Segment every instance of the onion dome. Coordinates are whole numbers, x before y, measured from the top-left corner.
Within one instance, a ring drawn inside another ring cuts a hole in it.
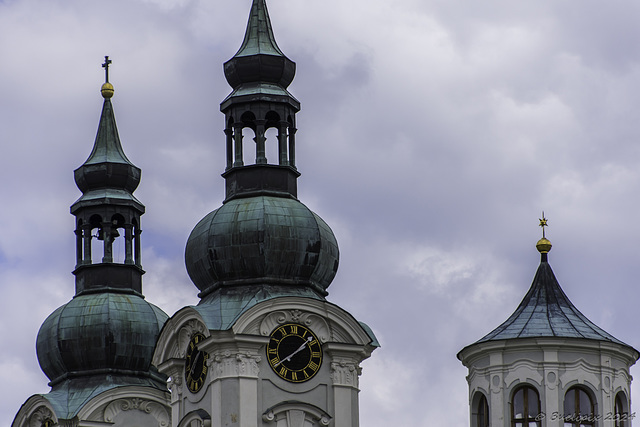
[[[74,173],[77,186],[83,193],[106,188],[122,190],[132,194],[140,182],[141,170],[130,162],[126,156],[122,147],[119,136],[112,104],[110,99],[114,92],[113,86],[107,82],[102,85],[101,91],[104,101],[95,142],[93,149],[87,160]]]
[[[196,225],[187,242],[185,254],[187,271],[192,281],[201,291],[201,297],[221,287],[253,284],[295,286],[309,287],[324,296],[338,269],[339,255],[337,241],[329,226],[317,215],[296,199],[264,195],[260,196],[233,199],[209,214]]]
[[[240,48],[233,58],[224,64],[225,77],[230,85],[235,89],[244,84],[253,83],[272,83],[287,89],[295,76],[295,63],[286,57],[279,48],[276,43],[265,2],[265,0],[254,0],[252,6],[244,40]]]
[[[78,296],[52,313],[44,322],[38,334],[36,347],[39,363],[43,371],[51,381],[52,386],[65,379],[102,374],[144,376],[162,378],[150,364],[158,335],[168,316],[160,309],[137,295],[122,293],[106,292],[87,294]]]

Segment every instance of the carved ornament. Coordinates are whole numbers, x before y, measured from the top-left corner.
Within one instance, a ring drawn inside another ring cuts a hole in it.
[[[139,398],[130,398],[128,399],[119,399],[112,402],[107,406],[104,412],[104,421],[106,422],[113,423],[115,418],[122,412],[134,410],[141,411],[154,417],[158,422],[158,426],[163,427],[170,427],[170,417],[166,409],[159,403]]]
[[[222,353],[215,354],[209,360],[210,368],[212,368],[214,379],[229,377],[236,377],[240,376],[257,378],[260,370],[258,365],[262,358],[254,354],[226,351]]]
[[[332,419],[328,414],[319,408],[299,402],[289,402],[269,409],[263,414],[262,419],[267,423],[276,423],[277,426],[296,427],[319,426],[330,426]]]
[[[331,362],[331,378],[334,385],[349,386],[353,387],[357,389],[359,385],[359,375],[361,375],[362,371],[361,367],[356,363],[352,361],[335,359]]]
[[[200,333],[207,337],[209,336],[209,330],[199,320],[193,319],[182,325],[178,332],[177,347],[177,352],[176,356],[179,358],[184,358],[186,354],[186,350],[189,342],[194,334]]]
[[[298,323],[306,326],[311,329],[322,343],[328,342],[331,337],[331,330],[328,324],[324,318],[316,314],[296,309],[290,310],[281,310],[275,311],[265,316],[260,325],[260,334],[267,337],[277,327],[286,323]]]
[[[42,427],[46,422],[50,422],[52,427],[57,424],[55,422],[56,418],[52,411],[48,407],[44,406],[40,406],[35,410],[29,418],[29,427]]]

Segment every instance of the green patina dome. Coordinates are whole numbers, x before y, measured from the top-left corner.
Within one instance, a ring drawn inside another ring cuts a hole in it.
[[[41,327],[37,338],[37,356],[42,369],[53,384],[66,378],[98,373],[129,374],[138,375],[150,373],[152,356],[158,335],[168,317],[162,310],[135,294],[104,292],[76,296],[73,300],[54,311],[45,321]]]
[[[310,287],[321,295],[326,295],[326,289],[334,278],[338,268],[339,254],[336,238],[327,224],[297,199],[262,195],[231,200],[201,220],[192,231],[186,246],[185,256],[187,271],[195,285],[202,291],[201,296],[222,286],[268,284]]]

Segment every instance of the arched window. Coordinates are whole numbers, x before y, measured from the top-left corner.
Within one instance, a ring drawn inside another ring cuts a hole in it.
[[[511,405],[511,427],[541,427],[540,412],[540,401],[538,393],[535,388],[527,385],[517,388],[513,395]]]
[[[488,402],[484,394],[480,394],[480,397],[476,405],[476,427],[489,427],[489,409]]]
[[[594,407],[592,399],[584,388],[578,387],[571,387],[565,395],[564,408],[564,427],[577,427],[594,426],[595,424]]]
[[[627,427],[628,425],[627,418],[628,420],[627,402],[626,395],[622,392],[617,393],[615,398],[614,413],[614,427]]]

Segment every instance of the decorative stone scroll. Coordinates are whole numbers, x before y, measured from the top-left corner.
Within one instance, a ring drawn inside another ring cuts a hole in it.
[[[331,364],[331,378],[334,385],[347,386],[353,387],[357,389],[359,386],[359,376],[362,372],[361,368],[358,364],[351,360],[346,359],[342,359],[335,358]]]
[[[287,402],[275,406],[267,410],[262,417],[263,421],[270,423],[275,423],[276,427],[313,427],[330,426],[332,419],[326,412],[317,407],[300,402]]]
[[[170,417],[166,409],[159,403],[139,398],[130,398],[128,399],[119,399],[112,402],[105,408],[104,415],[104,421],[112,423],[117,416],[122,412],[134,410],[141,411],[154,417],[158,422],[158,426],[162,427],[166,427],[170,426]]]
[[[48,407],[44,406],[40,406],[33,412],[29,418],[29,427],[41,427],[48,422],[50,426],[56,425],[55,420],[56,419],[54,414]]]
[[[177,354],[174,355],[180,358],[184,358],[186,354],[186,350],[189,342],[192,336],[197,333],[200,333],[207,337],[209,336],[209,330],[199,320],[193,319],[187,322],[182,326],[178,332],[177,349]]]
[[[258,364],[261,360],[260,356],[248,353],[239,353],[228,351],[216,354],[209,360],[210,367],[213,374],[214,379],[229,377],[248,377],[257,378],[260,372]]]
[[[262,321],[260,325],[260,334],[267,337],[277,326],[287,323],[297,323],[302,324],[312,329],[318,338],[322,343],[329,342],[331,335],[331,331],[329,326],[324,318],[316,314],[296,309],[284,310],[275,311],[267,315]]]

